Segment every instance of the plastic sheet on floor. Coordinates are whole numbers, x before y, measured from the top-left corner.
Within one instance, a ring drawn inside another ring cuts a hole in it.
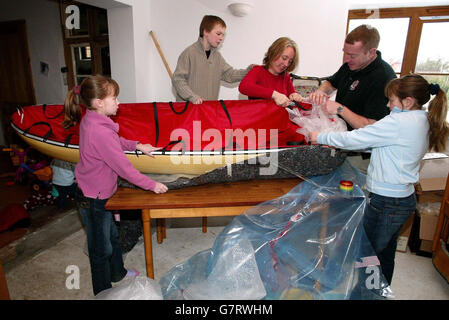
[[[105,290],[101,292],[95,296],[95,300],[161,300],[163,299],[160,286],[156,281],[147,277],[143,276],[135,276],[133,277],[125,278],[120,284],[114,287]]]
[[[366,178],[346,162],[330,174],[306,179],[282,197],[254,206],[232,220],[217,237],[212,248],[198,253],[183,263],[172,268],[159,282],[164,299],[357,299],[384,299],[394,297],[381,271],[379,262],[365,234],[362,223],[363,214],[366,202],[366,196],[363,189]],[[351,180],[354,185],[353,190],[341,190],[339,186],[341,180]]]

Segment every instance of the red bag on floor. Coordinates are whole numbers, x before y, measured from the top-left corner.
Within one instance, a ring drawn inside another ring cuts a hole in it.
[[[1,211],[0,212],[0,232],[4,231],[8,229],[16,223],[24,219],[29,219],[31,218],[29,214],[22,204],[12,204],[10,205],[9,205]]]

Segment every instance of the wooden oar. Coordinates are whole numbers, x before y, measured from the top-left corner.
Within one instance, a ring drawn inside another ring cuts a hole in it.
[[[162,59],[166,69],[171,79],[173,75],[173,74],[167,62],[160,46],[153,32],[154,31],[151,31],[149,32],[151,36],[160,55]]]

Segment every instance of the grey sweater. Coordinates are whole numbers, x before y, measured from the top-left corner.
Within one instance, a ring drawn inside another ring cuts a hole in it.
[[[183,51],[179,57],[175,71],[172,78],[172,83],[177,93],[176,101],[188,101],[192,102],[201,97],[205,100],[217,100],[219,92],[221,80],[231,83],[241,81],[249,70],[249,66],[247,69],[234,69],[229,65],[215,48],[211,48],[211,52],[208,59],[206,55],[200,38],[197,41]]]

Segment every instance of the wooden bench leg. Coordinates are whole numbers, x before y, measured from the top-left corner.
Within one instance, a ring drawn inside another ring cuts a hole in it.
[[[160,245],[163,241],[163,230],[162,221],[163,219],[158,218],[157,220],[156,218],[157,232],[157,241]]]
[[[166,237],[166,233],[165,218],[158,218],[157,221],[157,241],[160,245]]]
[[[151,230],[151,226],[150,219],[151,221],[150,209],[143,209],[142,212],[143,231],[144,241],[145,255],[146,267],[147,277],[154,279],[154,273],[153,260],[152,249]]]
[[[207,233],[207,217],[202,217],[202,231],[203,233]]]

